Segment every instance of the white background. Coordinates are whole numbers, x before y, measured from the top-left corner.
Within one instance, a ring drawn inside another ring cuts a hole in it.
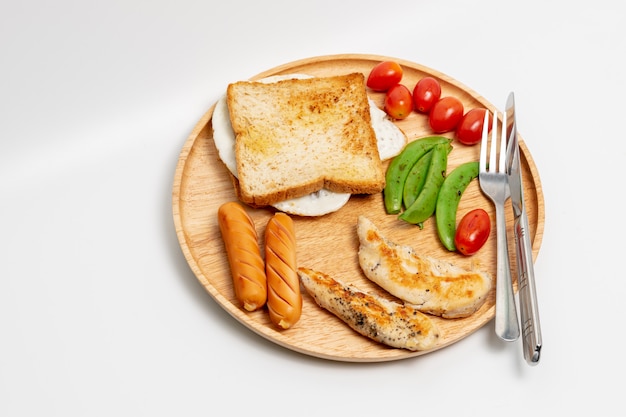
[[[216,2],[184,0],[35,1],[2,2],[0,14],[0,416],[225,415],[395,415],[595,415],[626,415],[623,398],[625,277],[623,260],[624,129],[626,14],[618,1],[369,1],[240,1]],[[521,343],[505,344],[496,340],[491,323],[454,346],[418,358],[379,364],[349,364],[312,358],[275,345],[243,327],[217,305],[191,273],[178,244],[172,219],[171,192],[178,154],[195,124],[230,83],[301,58],[342,53],[378,54],[413,61],[450,75],[501,108],[509,91],[516,91],[518,127],[538,167],[545,196],[545,230],[542,247],[535,265],[544,340],[541,364],[531,368],[522,360]]]

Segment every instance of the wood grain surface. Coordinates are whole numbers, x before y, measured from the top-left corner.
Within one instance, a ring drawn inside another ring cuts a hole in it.
[[[228,172],[219,159],[213,142],[211,125],[212,107],[199,120],[182,148],[176,169],[172,193],[173,217],[180,246],[194,274],[215,301],[242,324],[259,335],[283,347],[305,354],[331,360],[351,362],[378,362],[403,359],[422,355],[449,346],[489,323],[494,316],[494,290],[480,309],[470,317],[450,320],[433,317],[440,329],[442,336],[436,347],[429,351],[419,352],[390,348],[359,335],[334,316],[318,307],[304,291],[301,320],[290,330],[281,330],[273,326],[266,310],[249,313],[240,308],[234,297],[229,267],[217,221],[217,208],[226,201],[237,200]],[[381,194],[366,196],[352,196],[348,204],[335,213],[315,218],[293,216],[296,232],[298,265],[321,271],[364,290],[386,294],[363,276],[357,258],[358,243],[356,224],[358,215],[367,215],[390,240],[414,247],[418,253],[450,261],[463,267],[473,266],[487,270],[495,282],[496,264],[495,210],[490,202],[480,191],[478,180],[473,180],[461,199],[457,220],[472,208],[482,207],[490,214],[493,223],[492,234],[486,245],[474,256],[468,257],[449,252],[439,242],[433,217],[420,229],[385,213]],[[381,60],[392,59],[400,63],[405,71],[402,82],[411,89],[420,78],[429,75],[439,79],[442,86],[442,96],[453,95],[461,100],[466,110],[476,107],[486,107],[493,111],[495,107],[463,84],[439,72],[409,61],[381,56],[348,54],[316,57],[285,64],[256,75],[250,79],[258,79],[272,75],[296,73],[324,76],[361,72],[367,76],[372,68]],[[520,136],[524,191],[535,259],[540,249],[544,225],[544,202],[540,178],[529,151]],[[395,123],[407,134],[410,141],[432,134],[426,116],[413,112],[408,118]],[[463,162],[479,159],[479,146],[465,146],[454,140],[449,159],[448,172]],[[268,219],[273,215],[273,209],[247,209],[256,225],[260,246]],[[507,205],[507,223],[511,263],[514,278],[516,269],[512,215],[509,201]],[[382,108],[384,94],[368,91],[370,97]],[[443,135],[453,138],[453,133]]]

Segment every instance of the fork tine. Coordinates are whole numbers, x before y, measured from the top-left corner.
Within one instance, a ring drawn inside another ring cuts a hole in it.
[[[499,155],[498,172],[502,173],[506,173],[506,166],[505,162],[506,156],[506,135],[507,117],[506,112],[503,112],[502,117],[502,130],[500,140]]]
[[[497,167],[496,163],[497,159],[497,145],[498,141],[497,140],[498,136],[497,115],[497,111],[494,111],[492,125],[491,138],[491,142],[489,160],[489,168],[488,166],[490,172],[496,172]]]
[[[483,125],[481,144],[480,150],[479,165],[479,172],[486,172],[487,158],[487,147],[489,127],[489,121],[490,111],[486,110]]]

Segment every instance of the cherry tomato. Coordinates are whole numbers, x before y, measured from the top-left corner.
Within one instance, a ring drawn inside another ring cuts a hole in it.
[[[466,145],[473,145],[478,143],[481,141],[484,122],[485,112],[488,111],[484,108],[475,108],[470,110],[463,116],[456,129],[456,138],[462,143]],[[490,113],[489,117],[488,130],[491,131],[491,121],[492,117]]]
[[[441,94],[441,87],[439,82],[434,77],[424,77],[418,81],[413,90],[413,97],[415,110],[422,113],[428,113],[431,109],[435,102],[439,101]]]
[[[458,251],[465,255],[473,255],[486,243],[491,231],[491,222],[489,216],[485,210],[479,208],[470,211],[462,218],[457,228],[455,235],[455,245]]]
[[[464,112],[464,107],[460,100],[453,96],[448,96],[440,99],[433,105],[429,114],[429,123],[432,129],[436,133],[442,133],[454,130],[463,116]]]
[[[384,107],[385,111],[391,118],[400,120],[406,118],[411,113],[413,106],[412,98],[410,90],[404,84],[396,84],[387,91],[384,102]]]
[[[399,83],[403,75],[403,71],[400,65],[393,61],[383,61],[376,65],[371,71],[368,77],[366,86],[375,91],[386,91],[393,86]]]

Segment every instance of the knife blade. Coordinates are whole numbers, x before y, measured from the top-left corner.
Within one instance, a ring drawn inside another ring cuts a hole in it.
[[[533,259],[529,225],[524,201],[522,177],[519,147],[515,114],[515,106],[514,93],[510,92],[506,105],[507,135],[507,169],[511,200],[514,218],[514,230],[516,250],[521,323],[524,358],[528,364],[535,365],[539,362],[542,345],[542,340],[536,291]]]

